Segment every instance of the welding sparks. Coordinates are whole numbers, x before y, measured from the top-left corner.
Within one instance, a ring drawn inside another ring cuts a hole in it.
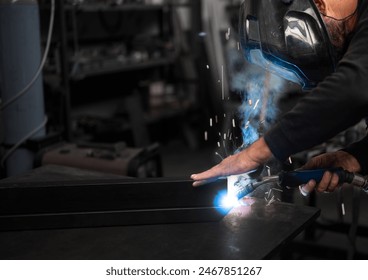
[[[224,133],[224,140],[226,140],[226,133]]]
[[[210,66],[208,65],[205,66],[207,67],[205,68],[210,69]]]
[[[204,133],[204,137],[205,141],[208,141],[208,133],[206,130]]]
[[[290,156],[288,159],[288,160],[290,164],[292,164],[292,160]]]
[[[342,215],[345,216],[345,206],[343,202],[341,205],[342,211]]]
[[[241,43],[237,42],[237,46],[238,52],[240,49],[240,44]]]
[[[272,176],[271,175],[270,167],[266,165],[267,171],[268,176]]]
[[[221,70],[221,74],[222,88],[222,100],[226,99],[225,98],[224,93],[224,67],[222,64]]]
[[[256,109],[258,105],[260,100],[258,99],[256,102],[256,103],[253,109],[254,111]]]
[[[220,148],[221,146],[220,142],[217,142],[218,147]]]
[[[221,159],[222,161],[224,159],[223,156],[222,156],[217,152],[215,152],[215,155],[219,156]]]
[[[251,107],[252,105],[252,100],[250,99],[249,98],[248,103]]]
[[[232,119],[232,125],[234,129],[236,127],[235,120],[236,119]]]
[[[231,29],[230,27],[229,27],[226,34],[225,35],[226,40],[229,40],[230,39]]]
[[[272,203],[276,201],[275,197],[273,195],[272,197],[268,202],[266,206],[268,206],[272,204]]]
[[[267,194],[267,202],[269,198],[272,193],[272,189],[270,189],[270,190]]]
[[[218,116],[216,114],[215,118],[215,122],[218,123]]]
[[[213,125],[213,121],[211,117],[210,119],[210,127],[214,126]]]
[[[204,37],[207,36],[207,33],[205,32],[202,32],[198,33],[199,38],[200,37]]]

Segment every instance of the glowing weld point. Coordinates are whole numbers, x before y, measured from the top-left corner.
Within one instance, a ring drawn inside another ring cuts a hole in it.
[[[225,196],[221,199],[220,206],[227,208],[235,207],[240,205],[240,203],[236,196],[227,195],[223,195]]]
[[[345,216],[345,206],[343,202],[341,205],[342,211],[342,215]]]

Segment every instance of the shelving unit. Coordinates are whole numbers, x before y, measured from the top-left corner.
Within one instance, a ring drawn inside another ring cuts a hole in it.
[[[132,107],[141,112],[141,119],[137,123],[127,109],[125,117],[129,124],[124,126],[128,130],[134,130],[136,126],[146,126],[141,131],[151,125],[160,121],[178,117],[180,122],[185,120],[185,116],[188,111],[195,110],[199,91],[195,79],[187,83],[183,77],[182,36],[175,10],[178,6],[187,8],[191,11],[199,1],[182,1],[166,0],[159,4],[144,4],[142,0],[135,3],[123,1],[119,4],[111,5],[112,1],[57,1],[57,33],[54,37],[54,48],[44,74],[46,84],[51,83],[53,88],[59,88],[63,101],[63,126],[65,138],[71,140],[75,137],[81,116],[76,116],[75,112],[76,106],[87,104],[93,98],[97,103],[112,96],[121,98],[124,105],[119,111]],[[48,11],[47,1],[40,1],[41,9]],[[103,90],[100,86],[92,86],[100,80],[103,84],[107,81]],[[85,117],[93,118],[93,111]],[[134,100],[135,104],[128,104],[129,100]],[[137,99],[129,97],[138,94]],[[185,89],[190,83],[190,90]],[[195,61],[189,61],[193,66]],[[96,115],[96,121],[101,117]],[[88,91],[89,95],[84,94]]]

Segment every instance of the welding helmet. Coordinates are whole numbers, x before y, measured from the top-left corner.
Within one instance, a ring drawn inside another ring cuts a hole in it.
[[[335,70],[336,63],[337,59],[325,25],[316,5],[313,0],[245,0],[240,7],[239,29],[240,41],[242,49],[247,60],[251,63],[256,64],[286,79],[299,84],[306,90],[315,87],[318,83]]]

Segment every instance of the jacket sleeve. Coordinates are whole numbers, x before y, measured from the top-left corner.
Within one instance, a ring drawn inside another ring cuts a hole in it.
[[[357,123],[368,114],[368,11],[360,20],[355,33],[344,56],[340,61],[335,72],[322,81],[317,87],[303,97],[292,110],[287,113],[266,133],[264,137],[267,144],[276,158],[283,161],[293,154],[311,148],[328,140],[340,132],[348,128]]]

